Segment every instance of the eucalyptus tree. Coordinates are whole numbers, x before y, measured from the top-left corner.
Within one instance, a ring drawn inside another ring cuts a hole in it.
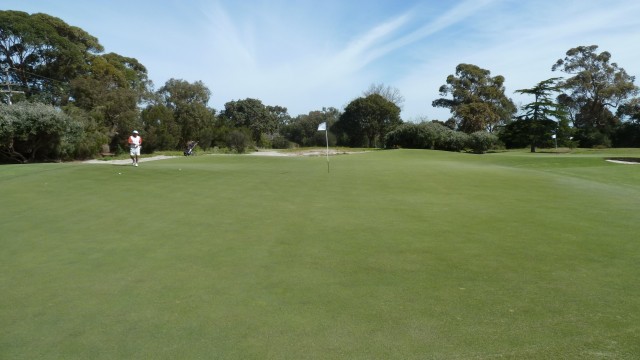
[[[618,106],[617,114],[620,118],[640,125],[640,97],[636,97],[631,99],[627,102],[619,107]]]
[[[260,99],[247,98],[242,100],[232,101],[226,103],[225,108],[220,115],[222,121],[235,127],[248,129],[254,142],[260,146],[270,146],[269,139],[277,135],[280,130],[291,120],[286,108],[281,106],[265,106]]]
[[[612,137],[612,145],[615,147],[640,147],[640,98],[637,97],[630,100],[618,108],[616,115],[620,117],[623,120],[621,125],[616,128]]]
[[[215,125],[215,110],[208,107],[211,92],[202,81],[197,81],[193,83],[184,80],[171,78],[158,91],[161,103],[173,112],[175,122],[180,128],[180,145],[184,145],[191,141],[198,141],[200,145],[206,148],[210,145],[212,136],[213,128]]]
[[[220,115],[224,122],[231,124],[235,128],[243,128],[249,130],[252,139],[255,143],[259,143],[263,133],[267,131],[274,131],[277,126],[273,123],[266,106],[259,99],[247,98],[242,100],[232,101],[225,103],[224,108]]]
[[[627,103],[638,94],[638,88],[634,83],[636,77],[628,75],[626,71],[616,63],[611,62],[611,54],[606,51],[597,53],[598,45],[578,46],[567,51],[564,59],[558,59],[552,67],[553,71],[560,70],[572,76],[559,84],[567,93],[563,103],[571,105],[575,114],[574,126],[580,130],[579,135],[583,145],[590,145],[607,144],[608,138],[616,125],[620,122],[620,117],[616,113],[617,109]]]
[[[70,81],[86,71],[89,63],[88,59],[93,55],[100,53],[104,50],[96,38],[80,28],[69,25],[60,19],[43,13],[29,14],[25,12],[8,10],[0,12],[0,63],[9,67],[10,82],[19,84],[19,90],[23,91],[28,98],[35,97],[42,101],[59,105],[65,103],[68,98],[68,85]]]
[[[111,147],[125,146],[126,139],[133,128],[141,127],[139,105],[145,102],[150,96],[151,81],[147,79],[147,69],[135,59],[112,53],[103,55],[89,56],[87,67],[84,74],[77,77],[70,82],[72,98],[71,104],[84,110],[99,123],[103,126],[105,134],[109,137]]]
[[[143,124],[144,138],[144,145],[145,151],[168,150],[176,150],[181,148],[184,143],[181,144],[182,133],[182,129],[176,121],[173,110],[161,103],[155,103],[149,105],[141,111],[141,119]]]
[[[288,109],[285,107],[277,105],[273,106],[267,104],[266,108],[272,123],[275,125],[270,131],[269,136],[278,134],[279,135],[283,127],[291,122],[291,117],[288,113]]]
[[[484,130],[491,132],[498,126],[508,123],[516,111],[516,107],[510,98],[505,95],[504,77],[499,75],[492,77],[490,71],[471,64],[459,64],[456,68],[456,73],[447,77],[446,84],[441,86],[439,90],[441,96],[451,95],[451,98],[440,98],[433,101],[432,106],[437,107],[448,108],[459,130],[468,133]]]

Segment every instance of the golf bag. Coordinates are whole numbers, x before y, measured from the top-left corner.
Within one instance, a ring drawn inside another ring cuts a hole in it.
[[[192,141],[187,144],[187,148],[183,151],[184,156],[188,156],[193,155],[194,148],[196,147],[197,143]]]

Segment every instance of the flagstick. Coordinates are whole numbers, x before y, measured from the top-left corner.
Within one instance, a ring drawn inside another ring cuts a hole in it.
[[[326,149],[327,169],[328,173],[330,172],[329,157],[328,137],[328,133],[327,122],[323,122],[318,125],[318,129],[316,130],[320,131],[324,130],[325,131]]]
[[[330,172],[329,157],[328,137],[328,131],[329,130],[325,129],[326,147],[327,150],[326,151],[327,165],[328,173]]]

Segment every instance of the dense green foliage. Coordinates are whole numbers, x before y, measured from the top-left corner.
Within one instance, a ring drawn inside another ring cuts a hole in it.
[[[637,102],[638,88],[634,83],[635,77],[627,74],[625,70],[615,63],[611,63],[611,54],[605,51],[597,54],[598,45],[581,46],[568,50],[564,59],[560,59],[553,65],[552,70],[560,70],[573,76],[561,82],[560,86],[568,92],[562,98],[563,105],[572,109],[574,126],[577,130],[576,137],[582,146],[589,146],[602,145],[611,146],[611,135],[621,121],[620,116],[616,116],[615,112],[618,107]]]
[[[334,130],[337,134],[339,144],[356,147],[377,147],[382,146],[387,133],[392,130],[398,125],[402,123],[400,116],[400,108],[394,103],[385,98],[379,94],[375,93],[364,97],[358,98],[349,103],[335,125]]]
[[[208,106],[213,92],[201,81],[190,82],[172,78],[155,90],[145,66],[135,58],[114,53],[106,53],[96,37],[55,17],[7,10],[0,12],[0,63],[4,80],[1,101],[10,104],[24,101],[55,106],[71,117],[82,130],[63,134],[62,138],[73,138],[74,142],[65,142],[64,150],[49,151],[47,156],[15,156],[6,151],[0,153],[1,161],[40,161],[57,156],[61,159],[90,157],[103,153],[123,154],[127,146],[127,138],[132,129],[139,130],[144,140],[143,152],[149,153],[159,150],[183,150],[187,143],[196,142],[201,149],[230,147],[238,153],[253,148],[283,148],[326,145],[340,145],[358,147],[413,147],[458,151],[466,149],[483,152],[484,146],[472,146],[470,134],[483,131],[499,136],[501,143],[497,143],[494,136],[475,135],[474,144],[513,147],[529,146],[533,152],[537,146],[550,146],[549,136],[556,136],[552,145],[571,147],[640,147],[636,125],[640,120],[640,100],[634,78],[611,60],[611,53],[597,51],[597,46],[580,46],[569,50],[552,68],[570,74],[570,79],[556,78],[543,81],[533,88],[515,92],[534,95],[534,101],[523,106],[520,113],[505,92],[505,78],[472,64],[459,64],[440,89],[441,98],[432,101],[431,106],[449,108],[452,118],[430,121],[445,125],[449,130],[422,124],[414,128],[402,121],[401,108],[404,99],[398,89],[382,84],[373,84],[359,97],[348,103],[344,109],[327,108],[292,117],[285,106],[263,104],[260,99],[249,98],[227,102],[219,112]],[[328,133],[317,132],[317,124],[328,123]],[[24,144],[25,148],[40,147],[36,144]],[[553,130],[550,121],[558,123]]]
[[[508,124],[500,134],[501,140],[509,147],[519,147],[530,146],[531,152],[536,152],[536,147],[547,145],[549,139],[552,137],[557,140],[561,139],[561,144],[571,139],[570,133],[565,129],[568,122],[567,114],[562,105],[552,99],[551,95],[560,91],[559,87],[555,85],[560,78],[552,78],[541,82],[531,89],[526,89],[516,90],[516,93],[529,94],[534,95],[534,102],[521,106],[524,113],[518,116],[516,121]]]
[[[135,59],[111,53],[103,55],[90,57],[90,63],[86,73],[77,77],[71,81],[71,91],[72,99],[67,106],[74,106],[83,110],[100,124],[108,138],[111,149],[126,145],[126,140],[130,134],[130,129],[141,129],[138,104],[150,97],[149,90],[150,82],[147,77],[147,69]]]
[[[64,104],[69,98],[69,82],[87,71],[87,65],[92,55],[103,51],[103,47],[99,44],[98,39],[78,27],[70,26],[60,19],[46,14],[38,13],[31,15],[23,11],[0,11],[0,62],[11,68],[10,81],[17,84],[27,97],[57,105]],[[56,79],[53,83],[50,79]]]
[[[552,147],[554,142],[553,136],[557,128],[557,124],[554,120],[548,119],[542,119],[538,120],[530,119],[518,119],[504,126],[499,133],[500,138],[507,148],[523,148],[529,146],[532,152],[535,152],[537,147]]]
[[[244,128],[249,130],[252,136],[252,140],[259,146],[264,147],[270,147],[269,143],[289,120],[287,109],[279,106],[265,106],[260,100],[248,98],[243,100],[231,101],[225,104],[225,109],[221,112],[220,117],[225,123],[228,123],[237,128]]]
[[[482,154],[496,147],[499,141],[498,137],[494,134],[483,131],[477,131],[470,134],[469,137],[469,146],[474,153],[478,154]]]
[[[515,104],[505,95],[504,76],[490,77],[490,71],[471,64],[459,64],[456,68],[456,73],[447,77],[447,84],[440,87],[441,96],[451,95],[453,98],[440,98],[432,102],[433,107],[442,107],[450,109],[453,118],[457,125],[458,129],[466,133],[472,133],[478,131],[487,131],[491,132],[498,126],[507,123],[516,111]]]
[[[50,105],[20,103],[15,105],[0,104],[0,160],[18,162],[55,160],[61,158],[72,158],[75,141],[79,139],[83,130],[80,124],[64,113]]]
[[[317,131],[318,125],[324,122],[327,124],[327,129],[332,130],[333,126],[339,119],[340,115],[340,111],[335,108],[324,108],[320,111],[312,111],[305,115],[300,115],[293,119],[282,128],[281,132],[288,140],[301,146],[309,147],[310,146],[325,146],[326,142],[325,133]],[[333,132],[329,132],[328,141],[329,139],[329,146],[336,146],[336,138]]]
[[[197,156],[142,163],[140,167],[70,163],[3,166],[0,176],[0,248],[0,325],[0,354],[5,359],[449,359],[634,359],[640,352],[639,222],[640,173],[637,166],[604,162],[605,157],[640,157],[638,150],[600,152],[583,150],[569,154],[510,152],[481,155],[419,150],[392,150],[331,157],[331,172],[327,174],[324,157]]]
[[[405,123],[400,125],[386,135],[385,146],[388,148],[396,148],[425,149],[454,151],[462,151],[470,146],[470,136],[463,132],[455,131],[437,122],[423,122],[418,124],[412,123]]]
[[[160,101],[147,107],[147,111],[158,106],[161,113],[168,109],[173,118],[166,117],[155,119],[147,117],[146,124],[150,130],[160,127],[170,136],[178,142],[179,146],[184,146],[191,141],[198,141],[201,147],[207,149],[211,145],[215,130],[215,111],[207,107],[211,92],[200,80],[192,84],[184,80],[170,79],[156,92],[160,97]]]

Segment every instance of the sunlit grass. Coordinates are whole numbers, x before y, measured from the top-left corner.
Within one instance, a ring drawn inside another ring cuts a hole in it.
[[[638,222],[640,187],[640,166],[607,163],[604,158],[615,155],[608,151],[555,154],[529,154],[526,150],[480,155],[411,150],[369,152],[330,157],[330,173],[323,157],[193,156],[143,163],[138,168],[117,165],[51,164],[0,167],[0,247],[0,325],[0,358],[15,359],[211,358],[230,359],[383,359],[467,358],[566,359],[635,358],[640,352],[640,306]],[[638,151],[624,150],[625,156],[640,156]]]

